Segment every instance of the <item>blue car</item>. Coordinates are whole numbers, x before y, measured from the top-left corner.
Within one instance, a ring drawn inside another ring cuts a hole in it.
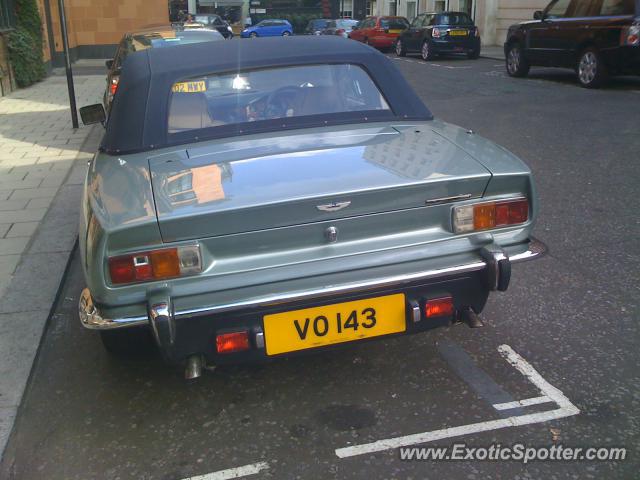
[[[287,20],[273,19],[266,19],[253,26],[244,29],[241,33],[241,38],[269,37],[267,36],[288,36],[292,35],[293,31],[292,25]]]

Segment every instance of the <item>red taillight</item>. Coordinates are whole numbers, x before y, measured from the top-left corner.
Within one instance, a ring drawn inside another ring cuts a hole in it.
[[[108,258],[109,275],[113,284],[124,284],[172,278],[201,272],[201,259],[200,250],[197,245],[188,245],[174,248],[161,249]]]
[[[343,35],[345,32],[345,30],[343,29],[337,29],[336,31],[336,35]]]
[[[119,81],[119,77],[112,77],[111,79],[111,83],[109,87],[111,96],[115,95],[116,92],[118,87]]]
[[[439,38],[441,37],[441,33],[440,29],[436,28],[433,28],[432,31],[432,37],[435,38]]]
[[[217,352],[221,354],[247,350],[249,349],[249,337],[247,331],[241,331],[239,332],[234,332],[217,335],[216,340],[216,344]]]
[[[453,316],[455,310],[452,297],[450,296],[427,300],[425,304],[425,316],[428,318],[448,316]]]
[[[130,257],[118,257],[109,259],[109,269],[112,283],[130,283],[136,281],[136,274],[133,262]]]
[[[455,207],[453,211],[453,227],[455,233],[462,233],[520,224],[527,222],[529,211],[528,199],[522,198],[518,199],[472,204]]]

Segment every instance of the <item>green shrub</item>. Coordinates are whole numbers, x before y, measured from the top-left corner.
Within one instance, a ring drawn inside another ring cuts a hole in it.
[[[43,58],[43,36],[41,20],[35,0],[15,0],[16,28],[8,35],[8,44],[9,56],[13,69],[16,81],[19,87],[26,87],[44,78],[46,74]]]

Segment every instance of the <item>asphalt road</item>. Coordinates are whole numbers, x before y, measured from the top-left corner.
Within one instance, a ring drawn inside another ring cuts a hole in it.
[[[440,59],[428,64],[412,58],[395,61],[436,116],[471,129],[499,143],[521,156],[534,170],[542,206],[536,233],[551,249],[545,259],[515,266],[509,292],[493,295],[483,315],[487,326],[473,330],[463,326],[258,366],[219,368],[193,383],[185,383],[180,370],[167,368],[152,354],[121,360],[106,355],[96,334],[81,329],[75,308],[82,281],[77,255],[70,266],[56,310],[50,321],[0,472],[1,479],[179,479],[246,466],[225,474],[261,471],[246,478],[373,479],[595,478],[620,479],[637,478],[640,439],[639,316],[640,225],[639,220],[640,78],[615,79],[607,89],[591,91],[578,87],[570,72],[534,68],[529,79],[510,79],[498,60]],[[554,445],[628,447],[627,460],[614,462],[574,461],[570,462],[402,461],[397,448],[362,453],[357,445],[415,434],[428,446],[448,446],[461,441],[474,448],[519,443],[537,447]],[[548,383],[541,391],[557,401],[499,411],[492,405],[541,396],[540,377],[527,376],[503,358],[507,351],[506,344],[529,365]],[[521,426],[512,418],[528,414],[532,423]]]

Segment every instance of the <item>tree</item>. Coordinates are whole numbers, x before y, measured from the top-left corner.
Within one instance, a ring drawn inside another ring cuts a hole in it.
[[[10,60],[18,87],[26,87],[44,78],[46,74],[43,58],[43,34],[42,23],[36,0],[15,0],[16,28],[8,35],[8,47]]]

